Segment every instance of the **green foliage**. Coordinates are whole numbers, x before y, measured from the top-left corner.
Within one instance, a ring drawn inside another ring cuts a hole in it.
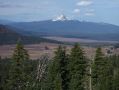
[[[114,56],[110,56],[109,59],[111,61],[113,73],[113,83],[112,81],[113,89],[111,90],[119,90],[119,56],[117,55],[112,55]]]
[[[116,75],[114,77],[114,85],[113,90],[119,90],[119,71],[117,71]]]
[[[29,78],[29,74],[28,76],[25,71],[26,67],[25,64],[25,60],[28,60],[29,58],[27,51],[26,51],[23,46],[19,41],[16,46],[16,48],[13,55],[12,65],[10,70],[9,71],[9,79],[8,79],[6,84],[4,88],[6,89],[4,90],[25,90],[25,89],[29,84],[29,80],[28,82]]]
[[[48,75],[49,85],[48,90],[67,90],[67,72],[68,74],[67,69],[67,57],[66,52],[64,47],[61,46],[60,45],[55,53],[55,55],[49,66]]]
[[[15,60],[17,64],[21,64],[19,63],[22,62],[26,60],[29,60],[29,56],[27,52],[24,48],[24,47],[20,41],[19,40],[16,46],[16,47],[15,51],[14,49],[13,60]]]
[[[13,57],[11,58],[6,58],[4,59],[0,58],[0,90],[119,90],[119,57],[118,55],[114,55],[106,57],[102,52],[101,48],[97,48],[95,56],[95,57],[90,70],[89,64],[91,64],[91,60],[89,60],[84,56],[84,52],[78,44],[75,44],[73,48],[71,49],[71,53],[67,54],[66,49],[65,47],[59,46],[56,51],[54,56],[51,61],[47,55],[41,56],[41,58],[37,60],[30,60],[29,57],[28,52],[25,50],[23,45],[19,42],[18,42],[14,51]],[[88,77],[92,76],[91,77],[91,78]]]
[[[1,59],[0,62],[0,90],[3,90],[4,84],[5,86],[6,81],[8,78],[9,73],[9,69],[11,65],[11,64],[10,60],[12,59],[4,58],[6,59]]]
[[[84,55],[84,53],[78,44],[74,44],[76,45],[72,48],[70,57],[69,66],[69,75],[70,79],[69,77],[70,81],[69,86],[69,90],[85,90],[86,73],[87,65],[87,60]]]
[[[101,73],[102,70],[101,69],[103,65],[102,64],[104,59],[104,55],[102,53],[101,48],[97,48],[96,53],[94,60],[94,62],[92,66],[92,82],[93,90],[96,90],[99,82],[99,77]]]
[[[112,72],[113,74],[111,62],[105,57],[104,56],[102,52],[101,48],[97,48],[95,57],[94,62],[92,68],[92,82],[93,90],[112,90],[112,77],[113,75]]]

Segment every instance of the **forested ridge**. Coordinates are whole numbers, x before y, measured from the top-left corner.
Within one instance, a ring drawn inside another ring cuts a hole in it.
[[[47,54],[36,60],[30,60],[28,52],[24,48],[23,44],[19,41],[16,45],[13,55],[11,58],[0,58],[0,90],[119,90],[119,57],[118,55],[114,55],[106,56],[102,51],[101,47],[97,48],[96,53],[95,51],[95,56],[92,60],[88,59],[85,55],[85,53],[82,48],[79,44],[75,44],[72,49],[70,53],[67,53],[67,51],[66,47],[60,45],[54,53],[54,57],[50,58]]]
[[[17,40],[20,39],[21,39],[21,41],[25,44],[37,44],[43,42],[57,43],[61,43],[61,42],[53,40],[45,39],[38,36],[25,35],[20,33],[21,32],[17,32],[21,30],[18,29],[18,31],[15,30],[18,28],[14,28],[7,25],[1,25],[0,23],[0,45],[12,44],[16,44]]]

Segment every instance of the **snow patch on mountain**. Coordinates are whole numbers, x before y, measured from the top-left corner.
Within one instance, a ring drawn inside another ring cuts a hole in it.
[[[65,21],[69,19],[65,16],[66,15],[61,14],[61,15],[52,20],[53,21]]]

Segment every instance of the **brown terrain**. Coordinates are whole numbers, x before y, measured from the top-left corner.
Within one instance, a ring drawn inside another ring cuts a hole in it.
[[[40,58],[41,55],[47,54],[51,57],[53,57],[54,53],[54,52],[59,45],[58,44],[46,43],[40,43],[42,44],[37,44],[25,45],[25,49],[27,49],[31,59],[36,59]],[[3,58],[7,57],[11,57],[13,53],[15,46],[16,45],[1,45],[0,48],[0,56]],[[97,48],[84,46],[82,47],[84,51],[86,56],[89,58],[93,58],[95,54],[95,49]],[[119,49],[114,49],[110,46],[106,47],[103,47],[103,50],[104,54],[107,54],[108,49],[111,53],[115,54],[119,54]],[[63,45],[66,46],[67,52],[69,53],[72,47],[71,45]]]
[[[75,42],[86,43],[108,43],[106,44],[118,43],[118,41],[107,41],[95,40],[87,39],[73,38],[59,37],[57,37],[53,36],[55,37],[51,36],[49,37],[44,37],[44,38],[58,41],[65,42],[70,42],[77,43]]]

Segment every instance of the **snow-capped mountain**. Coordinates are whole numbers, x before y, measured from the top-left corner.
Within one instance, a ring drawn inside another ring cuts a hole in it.
[[[54,19],[51,21],[65,21],[69,19],[64,15],[62,14],[58,16]]]
[[[15,23],[9,24],[12,26],[20,29],[21,30],[32,32],[32,35],[39,36],[58,36],[71,37],[84,38],[88,39],[103,40],[108,40],[119,41],[119,26],[114,25],[110,24],[105,24],[99,23],[89,22],[74,20],[70,20],[65,17],[67,16],[61,15],[59,16],[55,19],[51,20],[40,21],[34,22],[25,22]]]

